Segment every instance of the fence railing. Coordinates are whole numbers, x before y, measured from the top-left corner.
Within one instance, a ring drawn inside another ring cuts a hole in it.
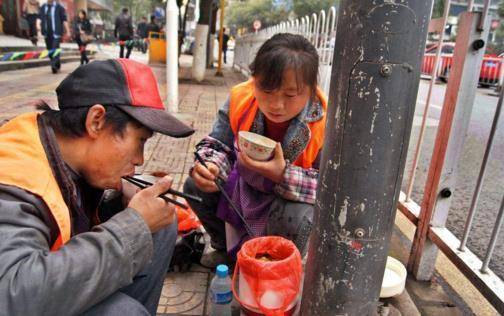
[[[237,39],[235,47],[234,66],[243,72],[244,74],[249,75],[249,68],[248,68],[259,48],[266,40],[275,34],[285,32],[303,35],[315,46],[319,54],[319,85],[328,96],[336,32],[337,10],[335,7],[331,7],[327,12],[323,10],[316,14],[291,21],[283,22],[277,25],[262,30],[253,34],[248,34]]]
[[[472,222],[476,211],[478,198],[488,161],[494,141],[494,137],[501,111],[503,98],[501,92],[481,168],[470,211],[467,218],[462,242],[445,226],[450,206],[446,211],[444,220],[439,220],[435,214],[431,217],[425,215],[426,210],[419,205],[425,205],[406,198],[406,194],[401,192],[398,208],[417,227],[417,231],[422,228],[428,241],[438,247],[475,286],[501,314],[504,314],[504,283],[488,266],[493,254],[501,225],[504,220],[504,198],[493,227],[473,227]],[[248,66],[252,61],[259,47],[269,38],[278,32],[289,32],[303,35],[315,46],[319,53],[320,66],[319,71],[320,85],[324,92],[329,95],[332,62],[334,51],[337,22],[337,8],[332,7],[328,10],[292,21],[283,22],[279,24],[262,30],[254,34],[248,34],[237,39],[235,49],[234,66],[249,76]],[[504,76],[503,58],[488,58],[484,57],[478,83],[490,85],[502,84]],[[477,257],[467,246],[467,235],[477,229],[482,234],[492,231],[489,244],[485,252],[484,258]],[[452,55],[442,55],[437,70],[437,77],[448,79],[451,71],[454,66],[454,60]],[[431,202],[435,204],[453,193],[456,188],[449,192],[436,191],[427,186],[422,195],[422,200],[434,196]],[[425,54],[420,73],[431,76],[435,62],[435,54]],[[476,89],[477,82],[473,82],[467,86],[460,87],[459,93],[463,93],[464,89]],[[465,138],[458,138],[457,131],[452,131],[449,141],[462,139],[461,147]],[[435,156],[443,145],[436,142],[430,160]],[[409,179],[405,176],[404,183],[412,184],[415,180],[415,176],[413,172]],[[438,137],[448,141],[448,136],[439,134],[446,133],[438,128]],[[451,126],[454,120],[453,116],[442,124]],[[435,256],[430,258],[430,264],[434,267]],[[452,167],[456,170],[458,162],[454,162]],[[423,130],[427,121],[425,118],[422,123]],[[419,255],[413,249],[412,256]],[[472,104],[468,105],[470,116]],[[439,180],[432,188],[439,186]],[[426,104],[426,114],[428,109],[430,104]],[[504,185],[500,186],[504,195]],[[420,142],[417,151],[422,147]],[[427,184],[432,179],[427,178]],[[425,251],[422,246],[420,251]],[[414,152],[415,156],[420,152]]]

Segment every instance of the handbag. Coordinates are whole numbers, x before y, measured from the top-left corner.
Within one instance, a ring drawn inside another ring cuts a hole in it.
[[[80,39],[82,43],[87,44],[93,41],[94,40],[94,36],[90,34],[82,33],[80,33]]]
[[[94,40],[94,36],[92,34],[88,34],[83,31],[81,27],[79,27],[80,32],[79,36],[80,40],[83,44],[87,44],[93,41]]]

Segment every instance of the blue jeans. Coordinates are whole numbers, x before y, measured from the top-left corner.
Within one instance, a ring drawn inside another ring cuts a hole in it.
[[[60,48],[60,44],[61,38],[54,38],[53,36],[49,35],[45,37],[46,49],[49,50]],[[53,58],[50,54],[51,64],[51,68],[56,69],[60,69],[61,66],[60,61],[60,56],[58,55],[54,57]]]
[[[117,316],[156,315],[157,308],[163,285],[163,283],[173,252],[177,235],[177,222],[153,235],[154,249],[152,261],[134,277],[132,284],[111,295],[87,311],[83,315],[89,316],[98,315]]]

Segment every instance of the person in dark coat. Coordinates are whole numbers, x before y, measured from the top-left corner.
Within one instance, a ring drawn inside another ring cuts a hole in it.
[[[79,50],[81,54],[81,65],[89,63],[89,59],[86,53],[86,46],[88,42],[85,37],[85,35],[91,35],[92,31],[91,23],[90,22],[85,11],[84,10],[80,10],[78,15],[75,19],[73,24],[73,28],[74,40],[78,44]]]
[[[121,14],[116,18],[115,23],[114,36],[119,39],[120,51],[120,58],[124,58],[124,48],[126,47],[127,50],[125,58],[129,58],[133,47],[132,43],[126,42],[132,40],[134,32],[133,31],[132,21],[128,8],[123,8]]]
[[[56,51],[60,46],[64,33],[66,33],[66,36],[70,36],[70,32],[65,9],[61,4],[52,0],[48,0],[47,3],[41,6],[39,14],[39,18],[41,21],[41,32],[45,39],[46,46],[47,50],[54,52],[49,55],[51,62],[51,69],[53,73],[57,73],[61,67],[59,53]]]
[[[222,46],[223,56],[224,63],[227,63],[227,56],[228,42],[230,38],[228,34],[226,34],[226,30],[227,29],[223,28],[223,42]]]
[[[160,28],[158,24],[156,23],[156,19],[154,15],[151,15],[150,19],[150,23],[147,26],[147,36],[148,36],[150,32],[160,32]]]
[[[138,23],[137,28],[137,34],[140,38],[142,40],[141,47],[142,53],[144,53],[145,55],[147,48],[147,44],[146,42],[148,37],[147,26],[147,19],[144,15],[142,18],[140,23]]]

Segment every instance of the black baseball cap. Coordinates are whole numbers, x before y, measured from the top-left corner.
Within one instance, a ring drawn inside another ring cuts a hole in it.
[[[153,131],[176,138],[191,136],[195,131],[166,111],[160,96],[156,79],[150,67],[144,64],[127,59],[109,59],[111,60],[95,61],[79,67],[67,76],[56,89],[60,109],[79,107],[89,107],[96,104],[113,105],[125,112],[146,127]]]

